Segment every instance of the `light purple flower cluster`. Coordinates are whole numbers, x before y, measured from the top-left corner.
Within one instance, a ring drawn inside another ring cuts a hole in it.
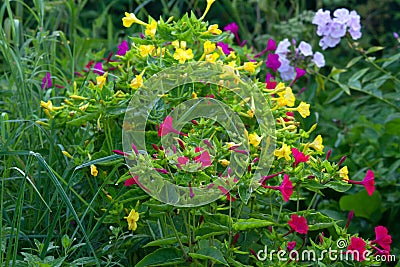
[[[328,10],[319,9],[315,15],[313,19],[312,23],[318,26],[317,31],[317,35],[322,36],[322,38],[319,43],[323,50],[327,49],[329,47],[334,47],[340,42],[341,38],[345,36],[347,31],[349,32],[353,40],[358,40],[361,36],[361,30],[360,17],[355,10],[350,11],[344,8],[341,8],[334,11],[333,14],[334,18],[331,18],[330,11]]]
[[[294,67],[291,63],[292,63],[290,59],[292,58],[291,53],[292,51],[288,48],[292,45],[287,38],[278,43],[277,48],[275,52],[279,57],[280,66],[279,66],[278,70],[283,81],[287,81],[295,79],[298,74],[298,69]],[[311,45],[307,42],[301,41],[299,45],[295,50],[295,58],[298,60],[305,60],[310,57],[312,62],[319,68],[325,66],[325,61],[324,57],[322,53],[318,52],[313,53]]]

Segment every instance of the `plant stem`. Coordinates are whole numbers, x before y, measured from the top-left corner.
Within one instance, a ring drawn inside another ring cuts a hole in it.
[[[173,221],[171,216],[169,212],[168,213],[167,212],[168,216],[168,217],[170,221],[172,228],[177,239],[179,244],[180,248],[184,255],[186,260],[189,258],[189,257],[186,252],[180,238],[178,233],[176,229]]]
[[[306,215],[308,213],[312,205],[313,205],[316,198],[318,194],[316,193],[318,192],[315,192],[306,211]]]

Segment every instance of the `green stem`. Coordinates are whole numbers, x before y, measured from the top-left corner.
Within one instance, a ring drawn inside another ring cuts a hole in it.
[[[176,229],[173,221],[171,216],[169,212],[168,213],[167,212],[168,216],[168,217],[170,221],[173,231],[178,241],[179,245],[180,248],[184,255],[187,260],[189,257],[186,252],[180,238],[178,233]]]
[[[312,198],[308,207],[306,211],[306,215],[307,214],[314,203],[317,196],[318,195],[317,192],[315,192]]]

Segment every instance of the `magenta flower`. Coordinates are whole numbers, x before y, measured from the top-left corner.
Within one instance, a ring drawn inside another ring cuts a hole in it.
[[[193,189],[190,182],[189,183],[189,187],[190,195],[189,193],[190,198],[193,198],[195,195],[193,191]]]
[[[277,54],[268,54],[267,60],[266,63],[266,67],[271,68],[275,73],[281,65],[281,62],[279,60],[279,55]]]
[[[296,241],[290,241],[289,243],[288,241],[287,248],[289,252],[293,250],[294,249],[296,245]]]
[[[388,234],[388,231],[386,227],[382,226],[379,226],[375,227],[375,232],[376,236],[375,240],[371,241],[371,244],[376,244],[380,245],[383,249],[389,252],[390,252],[390,244],[392,243],[392,239],[391,235]]]
[[[222,186],[218,186],[218,188],[223,194],[227,196],[228,201],[234,202],[237,199],[231,195],[227,189]]]
[[[224,27],[224,31],[229,31],[235,35],[236,40],[240,47],[243,47],[247,42],[247,40],[243,40],[245,41],[241,42],[238,34],[238,25],[234,22],[232,22]]]
[[[368,170],[365,177],[363,181],[358,181],[350,180],[346,181],[351,184],[363,185],[366,189],[369,196],[371,196],[375,190],[374,174],[372,170]]]
[[[129,49],[128,41],[124,40],[118,45],[118,50],[116,54],[120,56],[124,56]]]
[[[296,66],[295,71],[296,69],[296,75],[295,79],[297,80],[298,79],[306,74],[306,71],[304,69],[298,68]]]
[[[178,163],[177,165],[180,170],[182,166],[182,165],[186,165],[189,161],[189,159],[187,157],[183,156],[177,158]]]
[[[101,62],[97,62],[94,66],[93,71],[93,73],[100,75],[103,75],[104,73],[103,67]]]
[[[114,150],[111,152],[117,153],[115,154],[121,155],[125,157],[129,157],[129,154],[126,153],[120,150]]]
[[[186,134],[182,133],[177,130],[173,128],[172,123],[173,118],[171,116],[167,116],[164,121],[164,122],[160,124],[158,131],[158,135],[159,137],[164,136],[170,133],[174,133],[186,136]]]
[[[157,168],[153,169],[160,173],[164,174],[168,174],[169,173],[166,169],[160,168]]]
[[[301,162],[307,162],[309,159],[309,155],[306,155],[302,153],[302,152],[295,148],[292,148],[292,153],[295,159],[294,167],[295,167]]]
[[[233,52],[233,49],[231,48],[229,48],[229,44],[227,44],[223,42],[219,42],[218,41],[217,46],[221,48],[221,49],[225,55],[229,55],[232,50]]]
[[[276,42],[275,40],[271,39],[269,39],[267,45],[267,51],[275,51],[277,47]]]
[[[288,175],[286,174],[284,174],[284,178],[280,186],[270,186],[262,184],[263,187],[269,189],[275,190],[279,190],[281,193],[285,202],[288,202],[293,192],[293,186],[291,181],[290,180]]]
[[[229,24],[224,27],[224,31],[229,31],[235,35],[239,34],[238,33],[238,25],[234,22],[233,22]]]
[[[295,231],[301,234],[307,234],[307,233],[309,229],[306,218],[302,216],[298,216],[297,214],[292,214],[291,216],[291,220],[288,221],[288,223],[291,228],[291,232]]]
[[[202,167],[206,167],[211,166],[211,161],[209,153],[202,148],[200,147],[196,147],[195,150],[196,153],[203,151],[201,154],[193,158],[197,162],[201,162],[202,166]]]
[[[350,223],[354,216],[354,211],[352,210],[348,213],[348,217],[347,222],[345,226],[345,229],[348,229],[349,225],[350,225]]]
[[[137,184],[137,182],[138,176],[133,176],[135,177],[130,178],[126,180],[125,179],[124,186],[131,186],[135,184]]]
[[[47,89],[52,87],[52,85],[53,85],[51,76],[50,72],[46,72],[46,73],[42,80],[41,88],[43,89]]]
[[[350,245],[347,248],[347,252],[345,253],[352,254],[354,258],[354,259],[361,262],[361,261],[365,260],[366,242],[361,238],[356,237],[352,237],[350,241]]]

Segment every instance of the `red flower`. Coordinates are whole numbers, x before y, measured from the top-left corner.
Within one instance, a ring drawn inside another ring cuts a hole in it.
[[[371,240],[371,244],[376,244],[380,245],[383,249],[389,252],[390,252],[390,244],[392,243],[392,239],[391,235],[388,234],[388,231],[386,227],[382,226],[376,226],[375,229],[376,239],[372,241]]]
[[[189,160],[186,156],[182,156],[177,158],[178,163],[177,165],[179,169],[180,167],[180,170],[182,165],[186,165],[189,161]]]
[[[136,184],[137,184],[137,182],[138,176],[133,176],[135,177],[130,178],[126,180],[125,179],[124,186],[130,186]]]
[[[160,126],[158,130],[158,135],[159,137],[164,136],[172,132],[173,133],[179,134],[182,135],[187,135],[183,133],[182,133],[177,130],[173,128],[172,122],[173,118],[171,116],[167,116],[164,121],[164,122],[160,124]]]
[[[218,188],[222,193],[226,195],[228,200],[232,202],[233,202],[237,199],[235,197],[231,196],[228,190],[222,186],[218,186]]]
[[[285,202],[288,202],[293,192],[293,187],[292,183],[289,178],[290,177],[286,174],[284,174],[284,178],[280,186],[270,186],[264,185],[262,184],[263,187],[266,188],[274,190],[279,190],[282,194],[283,198]]]
[[[289,252],[293,250],[294,249],[296,245],[296,241],[290,241],[292,242],[288,242],[287,247],[287,248]]]
[[[277,84],[277,82],[272,80],[276,80],[274,79],[276,78],[269,73],[267,73],[266,76],[266,88],[269,89],[275,89],[275,88]]]
[[[353,255],[354,259],[361,262],[361,261],[365,260],[366,242],[361,238],[356,237],[352,237],[350,241],[350,244],[347,249],[347,253],[349,253]]]
[[[363,185],[366,189],[369,196],[371,196],[375,190],[375,188],[374,183],[375,185],[374,179],[374,175],[373,171],[369,170],[368,170],[365,177],[363,181],[360,181],[348,180],[348,183],[352,184]]]
[[[301,234],[307,234],[307,233],[309,229],[306,218],[301,216],[299,216],[296,214],[292,214],[291,216],[291,220],[288,221],[289,226],[291,227],[292,231],[295,231]]]
[[[195,150],[196,154],[197,153],[202,151],[204,152],[199,155],[193,158],[197,162],[201,162],[202,166],[202,167],[206,167],[211,166],[211,161],[210,156],[208,152],[209,151],[204,151],[204,149],[200,147],[196,147]]]
[[[295,159],[294,167],[295,167],[301,162],[307,162],[309,159],[309,155],[304,155],[302,152],[295,148],[292,148],[292,153]]]

